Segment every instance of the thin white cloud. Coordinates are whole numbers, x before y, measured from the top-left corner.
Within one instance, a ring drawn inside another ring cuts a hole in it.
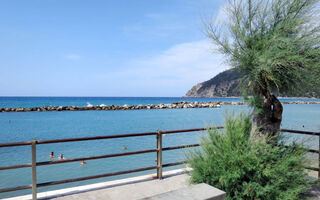
[[[69,54],[65,55],[66,58],[72,60],[78,60],[82,57],[80,55],[74,54]]]
[[[200,40],[202,41],[197,41],[179,44],[173,46],[159,55],[146,59],[135,61],[137,66],[140,66],[140,70],[146,71],[153,75],[153,77],[170,77],[171,81],[174,76],[176,80],[185,83],[194,83],[201,82],[207,80],[211,78],[220,72],[228,68],[223,62],[223,58],[220,54],[213,53],[213,49],[210,42],[207,40]]]
[[[171,47],[157,55],[146,58],[141,58],[127,62],[125,67],[118,71],[98,75],[100,79],[107,79],[113,83],[121,84],[128,88],[136,90],[138,88],[142,91],[158,91],[164,93],[159,96],[168,96],[176,94],[175,96],[183,95],[195,84],[208,80],[223,71],[229,68],[224,62],[223,56],[213,52],[212,44],[207,40],[199,40],[201,41],[196,41],[178,44]]]

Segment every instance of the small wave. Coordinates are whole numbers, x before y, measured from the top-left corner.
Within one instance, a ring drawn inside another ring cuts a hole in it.
[[[93,107],[92,103],[91,105],[90,103],[91,102],[87,102],[87,107]]]

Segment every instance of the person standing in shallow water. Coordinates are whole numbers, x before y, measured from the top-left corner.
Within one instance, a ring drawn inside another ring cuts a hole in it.
[[[55,156],[54,157],[54,152],[51,152],[49,156],[50,158],[54,158]]]

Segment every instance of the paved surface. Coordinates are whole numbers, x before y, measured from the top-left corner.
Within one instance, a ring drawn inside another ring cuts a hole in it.
[[[226,196],[225,192],[211,186],[204,183],[199,184],[193,185],[176,190],[169,192],[164,193],[150,197],[144,198],[140,200],[225,200]]]
[[[320,186],[314,185],[308,192],[305,196],[306,196],[308,200],[320,200]]]
[[[148,197],[167,192],[183,188],[189,186],[188,182],[189,176],[185,174],[180,174],[176,175],[165,176],[163,180],[159,180],[155,179],[138,182],[128,183],[120,186],[104,188],[94,189],[87,191],[62,195],[44,199],[65,200],[71,200],[75,199],[84,200],[96,200],[100,199],[107,200],[120,200],[135,199],[139,199]]]

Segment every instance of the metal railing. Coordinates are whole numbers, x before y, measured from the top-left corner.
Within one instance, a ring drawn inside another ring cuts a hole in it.
[[[0,189],[0,193],[8,192],[27,189],[32,189],[32,198],[37,200],[37,188],[54,185],[74,182],[107,177],[138,172],[157,169],[157,179],[162,179],[162,168],[184,164],[186,161],[162,164],[162,152],[171,150],[195,147],[199,146],[199,144],[193,144],[167,147],[163,147],[162,142],[162,138],[163,134],[170,134],[190,132],[203,131],[207,128],[197,128],[195,129],[189,129],[165,131],[138,133],[115,135],[111,135],[91,137],[72,138],[51,140],[37,140],[33,139],[32,141],[9,143],[4,143],[0,144],[0,148],[7,147],[22,146],[31,145],[31,163],[16,165],[4,166],[0,166],[0,170],[5,170],[32,167],[32,184],[15,187]],[[151,136],[149,135],[156,135],[156,149],[149,149],[145,150],[111,154],[95,156],[75,158],[51,161],[37,162],[36,157],[36,149],[37,145],[55,143],[74,142],[81,141],[98,140],[131,137]],[[152,166],[141,168],[115,172],[96,175],[62,180],[37,183],[37,166],[52,165],[86,160],[90,160],[107,158],[150,153],[153,152],[157,152],[156,166]],[[317,136],[319,137],[319,148],[320,150],[320,132],[314,132],[295,130],[281,129],[282,132],[301,134]],[[319,162],[318,168],[312,167],[306,167],[306,169],[318,171],[318,179],[320,176],[320,155],[319,150],[307,149],[310,153],[317,153]],[[215,128],[219,129],[224,128],[220,126]]]

